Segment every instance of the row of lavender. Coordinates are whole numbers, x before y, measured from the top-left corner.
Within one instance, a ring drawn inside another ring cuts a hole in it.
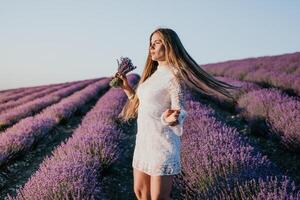
[[[183,199],[272,199],[285,200],[300,199],[300,188],[295,186],[294,182],[288,177],[282,174],[275,165],[268,160],[267,157],[262,155],[255,147],[250,145],[246,138],[240,136],[236,129],[227,126],[215,118],[214,110],[204,105],[193,99],[191,95],[186,104],[188,115],[184,125],[185,132],[182,137],[181,143],[182,159],[182,174],[178,176],[175,182],[178,188],[182,190],[181,194]]]
[[[284,55],[278,56],[266,57],[252,58],[234,61],[229,61],[221,63],[210,64],[202,65],[203,68],[212,74],[216,76],[224,76],[242,80],[266,84],[271,86],[280,88],[289,91],[293,91],[295,94],[300,95],[300,53],[295,53],[293,54]]]
[[[22,97],[26,95],[28,95],[32,93],[41,91],[45,89],[46,88],[51,87],[49,86],[38,86],[40,87],[36,87],[22,90],[18,91],[20,90],[7,94],[5,93],[0,96],[0,103],[5,103],[12,100]]]
[[[297,53],[292,53],[273,56],[265,56],[253,58],[248,58],[240,60],[225,61],[225,62],[210,64],[204,66],[212,66],[221,65],[224,67],[228,67],[229,65],[233,66],[233,65],[241,67],[243,66],[247,69],[252,68],[259,69],[263,68],[272,71],[272,70],[280,72],[285,72],[291,74],[295,74],[300,75],[300,68],[299,70],[300,62],[300,52],[295,52]],[[228,75],[229,75],[229,73],[225,71],[222,71]]]
[[[17,92],[24,90],[25,90],[25,88],[13,88],[15,89],[11,89],[1,90],[0,93],[0,97],[3,95],[7,95],[12,93]],[[40,87],[38,86],[33,86],[36,87]],[[26,89],[27,89],[31,88],[29,87],[27,88]]]
[[[46,95],[47,96],[40,97],[26,103],[13,108],[14,109],[9,109],[4,112],[0,114],[0,130],[2,129],[3,130],[19,121],[21,119],[33,115],[46,107],[58,102],[63,98],[68,96],[77,91],[85,87],[91,83],[97,81],[93,79],[92,80],[88,80],[73,84]]]
[[[15,100],[17,99],[33,93],[38,92],[50,87],[53,87],[66,84],[71,84],[67,82],[68,83],[51,84],[39,86],[27,88],[15,89],[16,90],[0,93],[0,103],[5,103],[9,101]],[[75,82],[71,82],[74,83],[79,82],[81,81],[77,81]]]
[[[278,139],[286,148],[292,151],[300,152],[300,134],[299,130],[300,124],[300,101],[299,97],[290,97],[279,90],[274,88],[268,89],[262,88],[255,84],[250,82],[234,80],[234,79],[222,77],[215,77],[218,79],[233,85],[242,86],[242,89],[236,98],[238,98],[237,103],[235,106],[235,111],[241,115],[252,127],[259,127],[252,130],[259,134],[264,134],[264,135],[274,139]],[[220,95],[218,100],[222,103],[222,98]]]
[[[19,91],[17,90],[13,92],[10,94],[5,94],[7,93],[0,94],[0,105],[1,103],[0,113],[4,111],[3,110],[2,108],[5,104],[9,104],[20,100],[21,99],[25,99],[35,95],[39,96],[38,94],[42,93],[46,90],[50,90],[51,88],[55,89],[54,88],[60,89],[58,88],[62,87],[78,83],[83,82],[88,80],[81,80],[82,81],[75,81],[57,84],[51,84],[47,85],[39,86],[32,88],[24,89]],[[93,80],[94,79],[89,79],[89,80]]]
[[[66,84],[60,84],[56,86],[50,86],[40,91],[35,91],[31,93],[27,94],[19,94],[13,97],[8,101],[7,101],[4,103],[0,104],[0,114],[7,110],[22,104],[26,103],[30,101],[48,94],[60,89],[67,87],[75,83],[68,83]]]
[[[23,91],[35,89],[40,88],[44,88],[52,86],[56,86],[61,84],[65,84],[69,82],[67,82],[65,83],[52,84],[42,85],[37,86],[23,87],[11,89],[1,90],[0,93],[0,99],[4,96],[6,96],[19,93],[19,92],[23,92]]]
[[[81,90],[76,92],[70,96],[64,99],[58,103],[48,107],[38,114],[34,116],[28,117],[22,120],[18,123],[1,134],[0,135],[0,166],[8,162],[9,161],[21,152],[24,152],[30,148],[35,143],[41,138],[48,134],[50,130],[62,120],[70,118],[73,113],[79,108],[95,97],[97,93],[102,92],[107,90],[109,86],[108,83],[109,79],[107,78],[101,80],[91,84],[85,88]]]
[[[16,198],[8,195],[8,199],[30,199],[34,200],[45,199],[101,199],[105,197],[101,188],[101,180],[103,170],[111,165],[120,155],[119,143],[123,135],[123,131],[118,126],[116,122],[117,117],[123,107],[127,97],[121,89],[112,88],[100,99],[92,110],[87,113],[79,127],[74,132],[71,138],[66,141],[53,151],[52,156],[45,159],[37,171],[23,187],[18,190]],[[134,75],[129,75],[128,80],[133,85],[137,84],[138,77]]]

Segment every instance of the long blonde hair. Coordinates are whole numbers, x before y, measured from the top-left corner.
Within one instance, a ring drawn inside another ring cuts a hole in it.
[[[234,102],[236,102],[235,97],[227,89],[236,89],[240,88],[216,79],[211,75],[202,69],[193,59],[188,53],[185,49],[180,40],[177,34],[174,30],[167,28],[159,28],[152,32],[149,39],[149,46],[151,45],[151,39],[153,34],[155,33],[159,34],[162,39],[162,42],[165,48],[165,53],[167,62],[171,64],[175,68],[180,79],[183,80],[186,85],[195,90],[208,95],[212,95],[216,92],[220,93],[226,97],[233,99]],[[126,121],[132,118],[137,117],[138,112],[139,100],[136,94],[130,102],[129,99],[126,103],[118,117],[123,121]],[[158,65],[157,61],[152,60],[149,48],[148,54],[144,69],[137,87],[142,83],[156,71]]]

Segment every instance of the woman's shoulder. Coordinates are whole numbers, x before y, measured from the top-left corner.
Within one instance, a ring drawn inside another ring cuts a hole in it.
[[[167,67],[169,68],[164,68],[160,70],[164,76],[166,76],[170,78],[174,78],[175,75],[176,77],[179,73],[179,71],[174,67]]]
[[[181,82],[182,80],[181,75],[180,77],[180,73],[178,69],[174,67],[175,68],[172,68],[170,73],[169,76],[169,80],[173,82],[173,81],[177,82]]]
[[[172,66],[173,67],[160,69],[159,75],[157,77],[158,81],[159,79],[160,84],[167,83],[168,85],[170,84],[174,84],[174,82],[176,82],[180,83],[182,79],[180,78],[180,74],[178,69]]]

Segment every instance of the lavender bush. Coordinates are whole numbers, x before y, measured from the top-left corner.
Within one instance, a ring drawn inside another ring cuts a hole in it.
[[[284,94],[278,90],[273,88],[274,89],[262,89],[255,91],[250,92],[242,96],[238,101],[238,105],[237,109],[242,110],[241,113],[245,118],[248,122],[256,121],[256,123],[265,123],[267,127],[265,127],[269,130],[265,132],[268,136],[279,139],[280,141],[287,149],[299,152],[300,148],[300,135],[299,131],[300,123],[300,102],[299,98],[295,97],[290,97]]]
[[[280,199],[299,199],[300,195],[299,188],[296,189],[294,183],[287,177],[281,174],[280,170],[256,149],[248,143],[246,138],[242,138],[235,129],[229,127],[223,124],[214,117],[214,111],[189,97],[186,106],[189,114],[184,125],[184,129],[186,133],[183,134],[181,146],[182,150],[182,166],[183,172],[178,178],[176,184],[178,188],[184,188],[185,193],[182,193],[182,199],[263,199],[261,198],[270,199],[275,195]]]

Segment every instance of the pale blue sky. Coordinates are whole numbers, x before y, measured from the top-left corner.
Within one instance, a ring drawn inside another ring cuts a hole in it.
[[[141,74],[145,63],[147,53],[149,37],[152,31],[159,27],[167,27],[175,30],[189,54],[200,64],[212,63],[227,60],[280,54],[296,52],[300,50],[300,25],[300,1],[294,0],[285,1],[273,0],[240,1],[236,0],[202,1],[198,0],[190,1],[169,0],[165,1],[152,0],[100,1],[87,0],[83,1],[51,0],[31,0],[21,1],[9,0],[5,1],[0,0],[0,68],[1,72],[0,89],[14,88],[87,79],[105,76],[111,76],[115,73],[117,66],[116,60],[123,56],[130,57],[137,68],[134,72]]]

